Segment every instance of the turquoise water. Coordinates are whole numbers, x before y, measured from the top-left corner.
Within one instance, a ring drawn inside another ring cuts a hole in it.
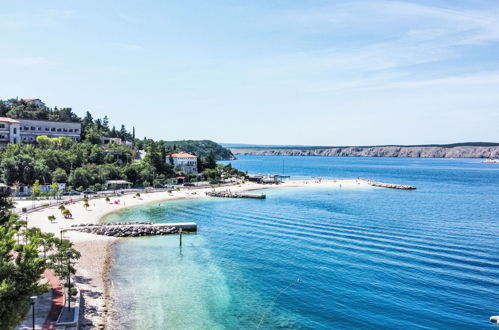
[[[417,186],[416,192],[377,188],[355,189],[335,188],[302,188],[266,190],[267,200],[230,200],[219,199],[187,200],[135,208],[108,217],[106,221],[197,221],[199,234],[184,236],[182,249],[178,245],[178,237],[172,236],[126,239],[115,247],[116,263],[112,270],[113,293],[122,312],[119,321],[121,327],[135,329],[256,329],[260,321],[262,329],[406,328],[413,329],[444,328],[489,328],[488,318],[499,313],[499,166],[495,164],[480,164],[479,160],[289,157],[269,157],[247,156],[231,163],[238,168],[261,173],[280,173],[284,164],[284,173],[296,177],[325,177],[348,178],[364,177]]]

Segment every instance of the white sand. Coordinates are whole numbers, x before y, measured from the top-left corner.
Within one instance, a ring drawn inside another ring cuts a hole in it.
[[[70,239],[82,255],[78,263],[76,278],[79,284],[84,302],[81,314],[82,324],[81,328],[85,329],[105,327],[109,307],[105,298],[106,293],[106,283],[109,269],[112,264],[111,252],[112,244],[117,238],[96,235],[73,231],[63,233],[65,239]],[[210,188],[194,189],[185,188],[180,191],[147,193],[142,193],[140,198],[131,195],[112,197],[110,203],[106,202],[104,198],[89,199],[90,206],[87,211],[83,206],[83,202],[74,203],[65,206],[73,214],[73,219],[64,219],[59,209],[55,206],[28,214],[28,225],[39,227],[42,231],[54,233],[58,238],[62,229],[70,228],[71,224],[90,223],[97,223],[107,214],[135,206],[172,200],[190,198],[205,198],[205,192],[214,190]],[[365,188],[370,187],[364,180],[293,180],[277,185],[264,185],[248,182],[227,187],[221,187],[214,189],[223,191],[228,189],[232,192],[239,192],[264,189],[269,188],[298,187]],[[49,214],[57,217],[52,224],[48,219]],[[120,201],[119,206],[113,203],[118,200]]]

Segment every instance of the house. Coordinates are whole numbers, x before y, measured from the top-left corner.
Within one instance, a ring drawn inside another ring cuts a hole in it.
[[[124,141],[120,138],[102,137],[100,138],[101,142],[100,144],[103,146],[112,144],[121,145],[133,146],[132,142],[126,141]]]
[[[32,195],[33,185],[19,185],[12,187],[11,190],[14,194],[16,196],[28,196]],[[44,193],[49,194],[52,189],[52,185],[50,184],[40,184],[39,189],[40,187],[40,193]],[[59,192],[61,192],[65,191],[66,187],[66,183],[57,183],[57,188]]]
[[[45,103],[43,102],[39,99],[24,99],[22,100],[28,104],[33,105],[39,107],[45,107]]]
[[[71,139],[74,141],[80,141],[81,133],[81,123],[73,122],[62,122],[41,120],[21,119],[15,119],[7,117],[0,117],[0,146],[6,145],[8,143],[16,143],[20,142],[27,143],[35,143],[38,136],[47,136],[51,138],[60,137],[66,137]]]
[[[166,162],[170,162],[169,161],[170,156],[173,160],[173,166],[182,172],[189,174],[197,174],[197,156],[184,152],[180,152],[178,153],[174,153],[167,157]]]

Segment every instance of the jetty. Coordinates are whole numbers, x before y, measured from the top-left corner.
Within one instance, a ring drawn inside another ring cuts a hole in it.
[[[197,225],[195,222],[173,223],[163,223],[141,222],[118,222],[116,223],[94,224],[81,224],[73,225],[65,230],[70,230],[82,232],[99,235],[118,237],[135,237],[144,236],[165,235],[185,233],[197,233]]]
[[[403,185],[387,183],[379,182],[378,181],[366,180],[367,183],[372,186],[377,187],[388,188],[392,189],[411,190],[415,190],[416,188],[417,187],[407,185]]]
[[[240,193],[236,193],[228,191],[215,191],[211,192],[206,192],[206,195],[211,197],[230,198],[241,198],[260,199],[265,199],[267,195],[263,194],[256,194]]]

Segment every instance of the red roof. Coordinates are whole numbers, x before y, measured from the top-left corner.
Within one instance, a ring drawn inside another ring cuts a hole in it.
[[[197,158],[197,156],[184,152],[180,152],[178,153],[174,153],[170,155],[173,158]]]
[[[20,122],[14,119],[7,117],[0,117],[0,122],[7,122],[9,123],[20,124]]]
[[[23,101],[27,102],[38,101],[42,101],[39,99],[23,99]]]

